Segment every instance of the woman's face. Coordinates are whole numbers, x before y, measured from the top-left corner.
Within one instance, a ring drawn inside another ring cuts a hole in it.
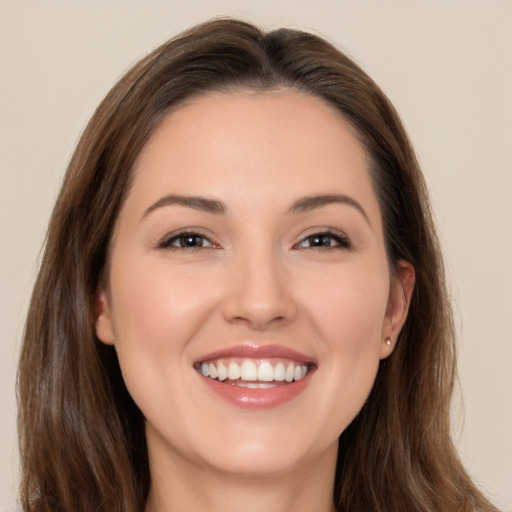
[[[336,110],[317,98],[287,90],[261,94],[246,92],[205,96],[191,101],[167,116],[143,149],[134,169],[134,180],[118,218],[112,245],[108,292],[98,292],[96,330],[101,341],[115,345],[126,386],[145,418],[150,461],[160,467],[190,464],[226,473],[276,474],[334,464],[338,437],[360,410],[372,387],[380,359],[389,356],[393,346],[384,341],[388,336],[394,341],[403,323],[414,275],[410,265],[403,263],[391,283],[384,245],[380,209],[369,177],[366,153],[349,125]],[[406,289],[404,302],[399,283]]]

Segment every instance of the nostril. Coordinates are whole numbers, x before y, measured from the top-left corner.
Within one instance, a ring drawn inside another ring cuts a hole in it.
[[[281,324],[285,324],[289,321],[289,317],[282,315],[273,317],[273,316],[262,314],[248,314],[245,316],[238,316],[229,319],[230,323],[248,324],[250,328],[256,331],[261,331],[277,326]]]
[[[284,298],[280,300],[251,300],[247,297],[241,296],[232,298],[224,304],[224,318],[231,323],[246,324],[252,329],[257,330],[262,330],[279,325],[288,323],[295,317],[296,311],[295,306],[291,300]]]

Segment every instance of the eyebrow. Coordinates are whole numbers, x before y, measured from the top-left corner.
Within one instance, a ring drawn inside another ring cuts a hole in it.
[[[359,202],[349,196],[342,194],[328,194],[326,195],[316,195],[303,197],[294,202],[290,210],[291,213],[309,211],[323,207],[332,204],[345,204],[354,207],[365,219],[370,226],[371,224],[369,218],[366,212]]]
[[[197,210],[215,214],[225,214],[227,211],[227,207],[223,202],[216,200],[198,196],[186,196],[175,194],[170,194],[160,199],[145,210],[142,218],[146,217],[153,211],[159,208],[171,205],[178,205],[188,207]]]
[[[185,196],[177,194],[169,194],[156,202],[145,210],[142,218],[146,217],[153,211],[159,208],[172,205],[178,205],[188,207],[196,210],[219,215],[226,214],[228,210],[226,204],[220,201],[199,196]],[[310,211],[332,204],[345,204],[353,207],[360,212],[370,226],[369,218],[366,212],[359,202],[349,196],[342,194],[328,194],[326,195],[320,195],[306,196],[299,199],[294,202],[289,210],[289,213],[297,213]]]

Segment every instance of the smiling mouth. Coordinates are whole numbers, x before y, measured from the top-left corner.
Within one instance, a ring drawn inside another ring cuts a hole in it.
[[[204,377],[229,385],[253,389],[266,389],[281,386],[302,380],[315,366],[310,363],[305,364],[280,358],[260,359],[245,359],[227,358],[201,362],[195,365],[196,370]]]

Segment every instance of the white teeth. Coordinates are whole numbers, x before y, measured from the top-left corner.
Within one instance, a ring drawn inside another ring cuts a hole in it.
[[[218,377],[219,381],[223,381],[227,379],[228,373],[227,369],[222,362],[219,362],[217,369]]]
[[[294,377],[294,375],[295,365],[292,363],[290,363],[286,369],[285,374],[285,378],[286,382],[292,382]]]
[[[211,363],[209,365],[209,374],[210,378],[214,379],[217,378],[218,373],[217,370],[216,366]]]
[[[269,383],[265,382],[241,382],[236,385],[239,387],[243,387],[253,389],[267,389],[272,388],[277,386],[274,384]]]
[[[241,371],[240,367],[237,363],[233,362],[228,363],[227,374],[228,379],[232,380],[236,380],[240,379],[241,375]]]
[[[242,364],[240,368],[240,373],[242,381],[254,381],[258,380],[258,369],[255,363],[249,360],[245,360]]]
[[[243,381],[236,384],[243,387],[258,388],[274,387],[276,385],[262,383],[281,382],[285,381],[289,383],[300,380],[306,376],[308,372],[308,366],[296,364],[292,362],[288,363],[286,367],[282,361],[278,361],[274,366],[268,361],[261,361],[258,366],[254,360],[246,359],[241,365],[234,361],[230,361],[227,366],[221,361],[206,363],[202,363],[198,368],[199,372],[205,377],[222,381],[228,379],[232,381]]]
[[[281,382],[285,380],[285,368],[283,363],[279,362],[275,367],[274,370],[274,380],[278,381],[282,381]],[[307,373],[307,368],[306,366],[302,367],[305,368]]]
[[[257,375],[257,381],[271,382],[274,378],[274,369],[270,363],[266,362],[262,362],[258,368]]]

